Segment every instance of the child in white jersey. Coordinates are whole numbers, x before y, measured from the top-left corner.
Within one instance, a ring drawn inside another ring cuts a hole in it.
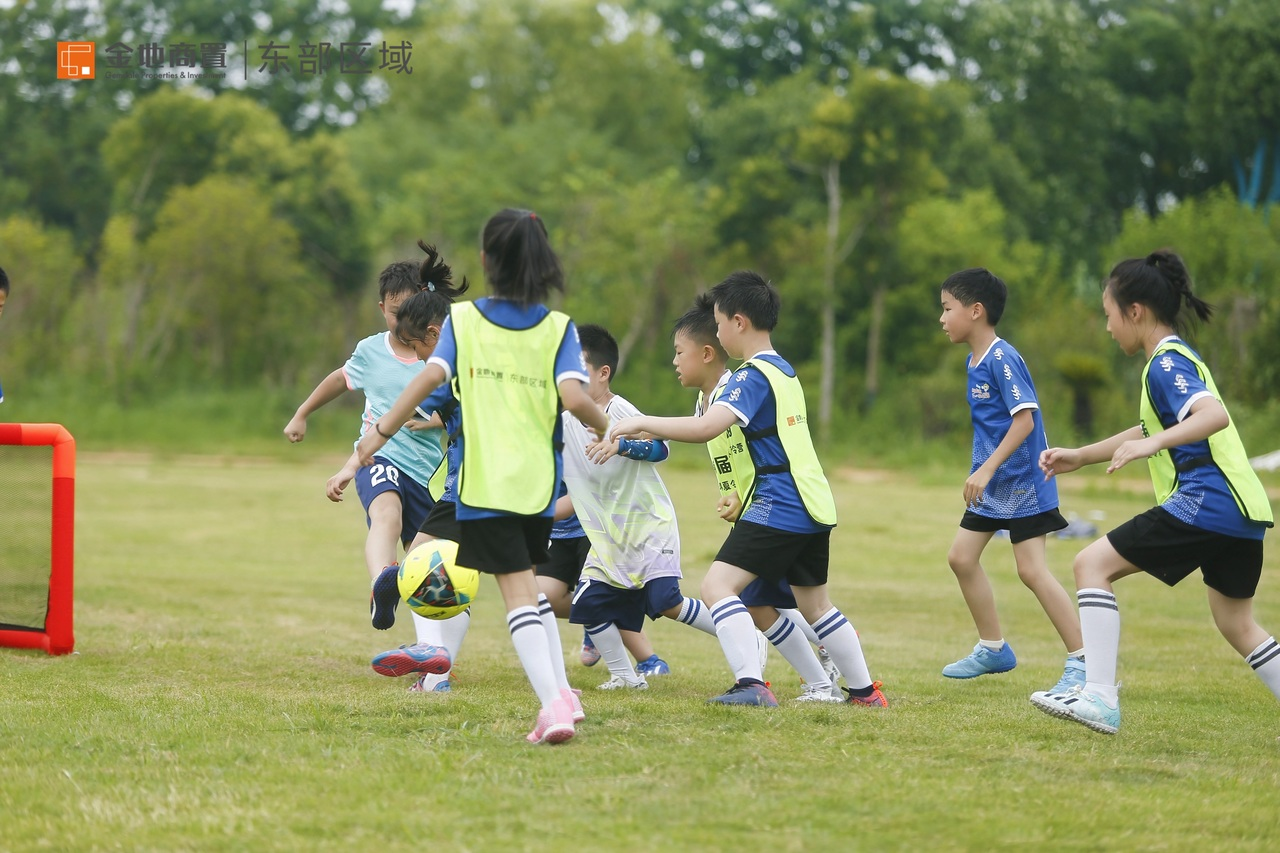
[[[569,621],[584,625],[612,676],[599,689],[647,688],[647,680],[632,667],[620,631],[640,632],[646,614],[653,618],[664,615],[713,635],[715,630],[708,609],[699,601],[682,595],[678,528],[673,503],[653,463],[666,459],[669,450],[662,441],[596,440],[574,416],[564,413],[564,480],[576,515],[591,544],[572,603]],[[635,406],[609,389],[619,358],[616,341],[604,328],[586,324],[578,329],[589,377],[588,392],[612,420],[639,415]]]

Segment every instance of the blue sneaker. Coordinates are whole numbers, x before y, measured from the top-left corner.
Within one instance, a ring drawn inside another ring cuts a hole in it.
[[[743,705],[749,705],[769,707],[778,707],[778,702],[767,684],[753,681],[747,683],[737,682],[725,693],[708,700],[708,704]]]
[[[395,611],[400,599],[398,580],[399,564],[393,563],[383,569],[372,585],[370,600],[371,623],[376,630],[387,630],[393,626],[395,621]]]
[[[597,648],[594,644],[589,634],[584,631],[583,642],[580,651],[580,661],[583,666],[590,667],[595,665],[601,659],[601,655]]]
[[[943,668],[942,674],[948,678],[966,679],[988,674],[1007,672],[1015,668],[1017,663],[1015,654],[1006,642],[998,652],[993,652],[979,643],[971,654]]]
[[[669,665],[655,654],[644,661],[638,662],[635,668],[637,674],[642,676],[663,675],[669,675],[671,671]]]
[[[1038,693],[1032,695],[1032,703],[1041,710],[1054,716],[1078,722],[1095,731],[1108,734],[1116,734],[1120,724],[1120,714],[1118,706],[1114,707],[1108,706],[1103,699],[1081,687],[1077,687],[1065,694],[1049,695]]]
[[[1083,660],[1077,658],[1067,657],[1062,677],[1047,693],[1052,694],[1066,694],[1079,685],[1082,689],[1085,684],[1085,664]]]
[[[434,674],[438,675],[448,673],[451,667],[451,658],[449,652],[443,647],[426,644],[403,645],[396,649],[380,653],[371,660],[371,667],[380,674],[391,677],[397,677],[411,673]]]

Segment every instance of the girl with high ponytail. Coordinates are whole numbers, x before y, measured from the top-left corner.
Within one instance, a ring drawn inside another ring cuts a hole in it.
[[[1079,722],[1098,732],[1115,734],[1120,723],[1116,676],[1120,619],[1112,582],[1142,571],[1172,587],[1199,568],[1206,586],[1211,613],[1220,632],[1276,697],[1280,699],[1280,644],[1253,619],[1252,602],[1261,573],[1264,531],[1274,525],[1271,507],[1204,361],[1180,336],[1192,320],[1208,321],[1214,309],[1193,292],[1191,277],[1181,257],[1166,248],[1116,264],[1102,286],[1108,331],[1128,356],[1142,352],[1146,360],[1140,392],[1140,422],[1124,432],[1083,448],[1050,448],[1041,453],[1040,466],[1047,478],[1106,461],[1108,474],[1138,459],[1146,458],[1159,505],[1126,522],[1078,553],[1074,565],[1085,654],[1086,684],[1064,694],[1034,693],[1031,702],[1049,714]]]

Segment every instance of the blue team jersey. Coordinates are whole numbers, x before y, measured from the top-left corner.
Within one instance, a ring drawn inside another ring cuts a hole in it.
[[[446,471],[443,491],[439,501],[457,503],[456,486],[461,457],[458,441],[461,434],[461,408],[452,391],[451,383],[445,382],[418,406],[419,411],[429,416],[437,413],[442,419],[445,434],[450,438],[445,455]]]
[[[584,537],[586,535],[576,514],[554,523],[550,536],[552,540]],[[557,499],[569,494],[563,479],[560,483]]]
[[[1161,506],[1175,518],[1199,528],[1240,538],[1263,539],[1266,527],[1245,518],[1235,501],[1222,471],[1215,465],[1202,465],[1178,471],[1178,488]],[[1177,351],[1166,351],[1148,372],[1147,382],[1152,404],[1163,427],[1168,430],[1187,417],[1194,402],[1203,397],[1212,396],[1192,362]],[[1210,456],[1209,441],[1205,439],[1194,443],[1174,446],[1169,449],[1174,466],[1179,468],[1192,460]]]
[[[748,450],[756,469],[789,464],[776,430],[776,399],[768,380],[761,371],[749,365],[745,365],[733,373],[713,405],[724,406],[732,411],[744,432],[753,433],[772,430],[772,434],[748,440]],[[808,514],[793,477],[789,472],[757,476],[751,498],[741,520],[793,533],[810,533],[831,529],[815,521]],[[795,376],[794,369],[774,351],[768,351],[753,356],[777,366],[787,376]]]
[[[397,356],[392,349],[388,331],[361,340],[342,368],[348,389],[363,391],[366,401],[362,418],[361,437],[365,434],[379,418],[389,410],[410,381],[425,367],[416,357],[404,358]],[[428,483],[443,458],[442,430],[411,430],[402,427],[393,434],[379,454],[423,486]]]
[[[970,357],[967,373],[973,435],[971,474],[989,459],[1009,431],[1013,415],[1025,409],[1032,410],[1033,430],[996,471],[986,488],[981,502],[969,509],[976,514],[991,518],[1004,519],[1027,517],[1055,509],[1060,505],[1054,480],[1046,481],[1038,466],[1039,456],[1048,446],[1035,389],[1025,362],[1012,345],[997,337],[975,365]]]
[[[513,301],[489,297],[475,300],[475,306],[486,319],[498,326],[515,330],[532,328],[544,319],[551,310],[540,304],[523,307]],[[569,321],[557,352],[554,367],[556,385],[568,379],[576,379],[585,384],[590,380],[575,325]],[[440,366],[445,371],[447,383],[457,372],[457,347],[451,316],[444,321],[436,348],[428,363]],[[457,516],[459,520],[471,520],[506,515],[500,511],[475,509],[457,501]],[[553,440],[558,447],[562,440],[562,427],[560,418],[556,418]],[[558,449],[555,453],[556,478],[560,479],[563,473],[561,455]],[[549,516],[554,513],[554,496],[540,515]],[[463,436],[460,430],[456,439],[460,460],[462,456]]]

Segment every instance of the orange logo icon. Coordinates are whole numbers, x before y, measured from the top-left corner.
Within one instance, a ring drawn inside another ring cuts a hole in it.
[[[57,42],[58,63],[57,74],[57,79],[94,79],[96,66],[96,49],[95,42],[89,41]]]

